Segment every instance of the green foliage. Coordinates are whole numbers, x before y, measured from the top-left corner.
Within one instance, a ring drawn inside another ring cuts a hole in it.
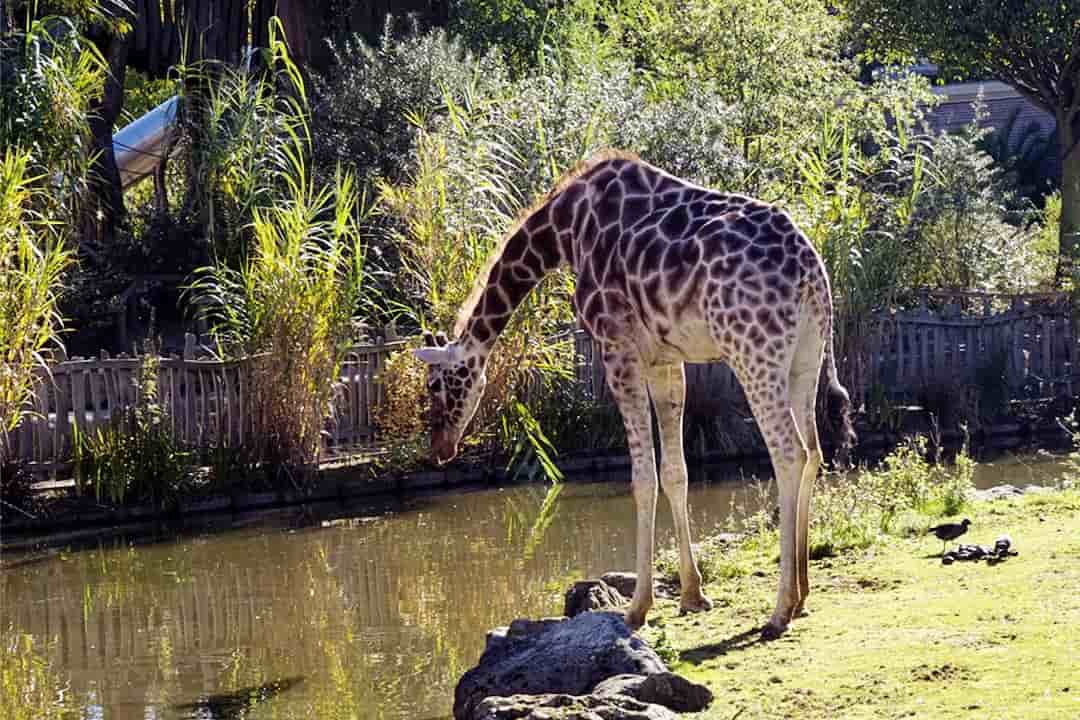
[[[272,24],[265,74],[254,75],[245,70],[226,70],[217,82],[211,82],[205,124],[199,130],[209,143],[196,151],[194,165],[207,184],[202,203],[224,222],[211,221],[217,250],[215,264],[200,269],[190,289],[223,355],[248,358],[254,452],[256,457],[291,476],[294,470],[306,471],[317,458],[325,420],[332,415],[334,386],[344,349],[355,336],[354,319],[362,299],[366,243],[360,227],[369,209],[352,173],[338,172],[326,186],[312,178],[310,136],[304,83],[280,36],[280,28]]]
[[[288,178],[295,196],[288,202],[253,210],[250,252],[238,269],[221,262],[201,270],[193,290],[212,325],[212,331],[224,355],[247,357],[252,367],[251,390],[254,437],[263,459],[293,469],[305,466],[317,458],[324,419],[331,415],[334,383],[345,347],[354,336],[353,317],[360,302],[363,283],[364,242],[357,223],[364,207],[351,175],[340,175],[333,186],[315,189],[305,179],[301,146],[289,152],[294,174]]]
[[[513,477],[526,477],[529,481],[542,477],[553,483],[560,483],[565,477],[554,461],[557,450],[527,406],[518,400],[510,404],[509,412],[501,417],[501,429],[500,446],[510,448],[509,468]]]
[[[77,489],[82,494],[91,492],[99,502],[106,500],[115,504],[149,503],[158,508],[175,507],[192,486],[194,455],[180,448],[172,433],[166,408],[160,402],[158,389],[159,363],[156,347],[148,343],[144,349],[137,378],[136,402],[133,407],[115,408],[109,425],[84,435],[76,431],[73,436],[74,475]]]
[[[949,0],[847,0],[840,4],[852,24],[859,29],[869,53],[888,61],[909,62],[917,53],[941,65],[943,78],[992,77],[1006,82],[1059,119],[1069,119],[1057,129],[1060,155],[1064,160],[1062,186],[1065,209],[1061,231],[1061,252],[1070,262],[1080,239],[1080,167],[1077,140],[1080,135],[1080,93],[1078,87],[1076,29],[1080,19],[1080,3],[1074,1],[1032,0],[1005,3],[983,2],[966,4],[961,11]]]
[[[5,455],[7,434],[15,429],[26,413],[27,404],[36,390],[37,371],[48,367],[43,354],[48,347],[58,345],[61,320],[57,310],[63,275],[72,262],[72,255],[64,246],[64,229],[39,208],[48,206],[48,200],[38,201],[45,192],[38,184],[40,179],[30,173],[30,152],[7,147],[0,161],[0,462]]]
[[[0,146],[6,151],[28,153],[30,174],[42,192],[36,199],[40,209],[55,219],[75,225],[78,216],[78,201],[85,190],[91,161],[90,136],[87,118],[92,101],[100,94],[108,64],[93,44],[83,37],[74,21],[63,17],[29,15],[24,31],[0,35]]]
[[[287,179],[297,170],[293,167],[297,146],[307,153],[310,145],[306,89],[299,69],[290,59],[279,22],[271,22],[269,47],[262,51],[261,62],[233,66],[206,60],[179,68],[183,88],[201,88],[200,92],[182,94],[185,136],[181,143],[187,168],[187,196],[184,210],[205,233],[214,256],[235,266],[243,257],[252,238],[251,220],[255,210],[288,201],[293,189]],[[310,168],[301,168],[305,176]]]
[[[1034,234],[1029,227],[1016,221],[1013,210],[1018,204],[1015,194],[991,156],[981,149],[989,131],[978,128],[986,119],[985,107],[980,100],[975,103],[975,119],[958,133],[937,135],[932,142],[933,178],[921,202],[920,231],[924,240],[919,249],[925,255],[915,279],[918,285],[1010,292],[1019,292],[1051,279],[1055,267],[1040,261],[1043,257],[1035,252]]]
[[[450,30],[462,39],[474,52],[484,52],[493,47],[501,48],[509,65],[521,72],[536,63],[557,8],[555,0],[455,0],[451,5]]]
[[[925,531],[928,521],[918,521],[912,526],[913,519],[956,515],[970,502],[975,464],[964,446],[949,466],[939,460],[932,463],[927,458],[926,439],[920,436],[901,443],[883,461],[878,469],[857,471],[852,477],[822,476],[815,489],[811,519],[811,556],[833,555],[846,549],[867,547],[877,541],[877,536],[905,530]]]
[[[175,80],[167,78],[153,79],[133,68],[126,68],[124,82],[124,106],[119,125],[126,125],[136,120],[162,103],[178,93],[178,87]]]
[[[1050,131],[1034,119],[1022,128],[1018,126],[1021,107],[1017,107],[1009,115],[1005,124],[989,132],[982,141],[981,148],[994,159],[995,163],[1003,169],[1009,183],[1020,197],[1037,206],[1042,206],[1047,195],[1054,191],[1057,181],[1051,169],[1056,159],[1058,141],[1056,129]]]
[[[496,55],[473,56],[463,46],[461,41],[440,29],[395,40],[388,25],[379,47],[370,47],[358,35],[332,46],[334,65],[315,83],[312,106],[315,169],[330,176],[338,165],[352,170],[365,184],[379,177],[395,182],[403,180],[416,161],[416,125],[427,125],[446,113],[445,95],[463,103],[466,94],[496,96],[506,81],[506,68]]]

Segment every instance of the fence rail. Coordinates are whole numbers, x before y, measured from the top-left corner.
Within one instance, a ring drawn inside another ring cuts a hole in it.
[[[849,389],[857,399],[882,390],[895,399],[909,399],[930,385],[974,386],[988,374],[995,374],[1014,397],[1048,397],[1072,392],[1077,380],[1075,359],[1078,348],[1069,304],[1060,295],[1036,294],[1010,296],[975,293],[926,292],[918,307],[875,315],[855,357],[843,358],[854,378]],[[60,359],[38,385],[31,413],[8,439],[13,458],[45,472],[62,468],[70,459],[74,434],[91,432],[110,423],[113,414],[135,403],[140,359],[132,357],[111,358],[104,354],[97,359]],[[160,358],[158,392],[177,440],[186,447],[239,447],[251,431],[249,386],[245,362],[198,358],[191,335],[183,356]],[[389,355],[405,346],[406,340],[390,340],[350,348],[341,366],[334,416],[327,421],[324,443],[328,452],[377,441],[374,414],[386,391],[378,377]],[[703,411],[745,402],[733,372],[721,363],[687,365],[688,409]],[[603,369],[591,340],[580,330],[575,334],[576,376],[583,394],[598,401],[606,397]]]
[[[51,365],[47,374],[41,371],[30,413],[8,439],[12,459],[32,464],[37,471],[46,472],[61,468],[70,460],[76,434],[87,434],[109,425],[115,414],[136,404],[140,358],[123,356],[113,358],[102,352],[102,357],[62,359]],[[175,438],[184,447],[241,447],[251,430],[249,376],[245,361],[196,357],[191,335],[184,355],[159,358],[158,385],[159,401]],[[371,443],[375,438],[374,410],[382,399],[384,390],[377,379],[389,355],[406,344],[401,339],[350,348],[341,366],[334,405],[334,415],[326,423],[324,443],[328,450]]]

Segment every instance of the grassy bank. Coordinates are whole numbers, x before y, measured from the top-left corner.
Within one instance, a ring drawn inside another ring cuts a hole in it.
[[[883,536],[870,546],[812,561],[808,615],[796,621],[787,635],[772,643],[760,643],[756,626],[768,617],[774,598],[777,568],[775,546],[757,540],[726,546],[713,542],[708,592],[717,607],[704,615],[678,617],[677,600],[662,600],[645,635],[675,663],[673,669],[709,686],[717,697],[704,718],[1055,718],[1080,717],[1080,491],[1068,491],[977,503],[963,511],[974,522],[964,541],[991,545],[998,535],[1008,533],[1020,555],[990,567],[985,562],[942,565],[938,557],[942,544],[931,536]]]

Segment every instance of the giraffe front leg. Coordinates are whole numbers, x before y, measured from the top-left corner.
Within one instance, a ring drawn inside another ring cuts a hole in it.
[[[685,367],[680,363],[652,368],[649,373],[649,390],[657,417],[661,447],[661,460],[660,481],[671,508],[679,549],[680,607],[683,612],[707,611],[712,608],[712,602],[702,592],[702,577],[693,554],[689,524],[687,499],[688,477],[683,446],[682,425],[685,400]]]
[[[636,509],[636,567],[637,579],[632,600],[625,614],[626,624],[635,629],[642,627],[654,601],[653,586],[653,561],[655,509],[658,491],[648,397],[641,365],[635,354],[605,350],[604,359],[606,377],[613,396],[622,414],[631,461],[632,475],[632,491]]]

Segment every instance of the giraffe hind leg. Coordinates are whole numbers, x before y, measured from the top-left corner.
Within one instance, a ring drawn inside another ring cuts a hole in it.
[[[776,638],[785,632],[800,602],[801,582],[799,576],[799,498],[808,452],[794,413],[789,374],[794,354],[794,342],[789,354],[781,358],[757,356],[733,366],[746,395],[755,419],[769,451],[778,488],[780,504],[780,579],[774,612],[761,634],[766,639]]]
[[[825,341],[818,323],[812,321],[806,323],[800,334],[790,375],[790,381],[793,413],[800,433],[805,442],[807,458],[799,483],[796,547],[796,556],[798,565],[799,599],[793,611],[793,618],[803,614],[809,591],[809,518],[811,497],[814,484],[823,461],[816,418],[816,405],[819,380],[824,357]]]

